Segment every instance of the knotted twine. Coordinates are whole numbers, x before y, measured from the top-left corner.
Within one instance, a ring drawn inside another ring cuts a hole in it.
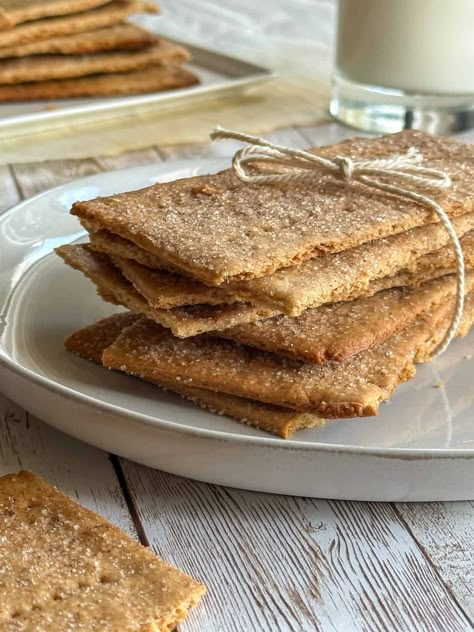
[[[432,210],[436,213],[447,232],[453,245],[456,260],[457,282],[456,302],[450,325],[443,338],[432,354],[432,358],[436,358],[445,351],[456,334],[463,316],[465,278],[464,259],[461,244],[450,219],[442,207],[430,196],[411,189],[381,181],[378,177],[390,178],[396,182],[430,190],[450,188],[452,182],[450,177],[446,172],[419,165],[424,158],[415,147],[411,147],[405,154],[396,154],[385,158],[369,160],[354,160],[346,156],[337,156],[331,160],[306,151],[281,146],[253,136],[225,129],[219,126],[210,134],[211,140],[226,139],[241,141],[248,144],[235,153],[232,162],[233,171],[239,179],[250,184],[268,184],[313,182],[325,175],[329,174],[347,181],[357,181],[376,189],[400,196],[418,203]],[[248,168],[256,162],[263,162],[291,168],[283,173],[256,173]]]

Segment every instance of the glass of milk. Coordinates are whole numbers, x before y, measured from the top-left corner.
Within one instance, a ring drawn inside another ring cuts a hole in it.
[[[442,134],[474,128],[474,0],[339,0],[335,67],[332,98],[330,109],[333,116],[351,126],[371,132],[389,133],[408,128],[415,128]]]

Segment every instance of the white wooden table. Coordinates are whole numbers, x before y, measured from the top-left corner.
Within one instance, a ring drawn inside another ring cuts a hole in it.
[[[204,601],[181,627],[181,632],[371,631],[460,632],[474,629],[474,502],[415,504],[393,504],[328,501],[258,494],[198,483],[147,468],[83,444],[56,431],[0,395],[0,474],[27,468],[43,476],[84,505],[96,511],[154,549],[157,554],[203,581],[210,589]],[[116,158],[63,161],[0,167],[1,188],[0,207],[3,211],[21,199],[73,179],[106,170],[171,159],[228,152],[229,147],[207,145],[198,147],[152,148]],[[270,135],[271,140],[302,147],[313,144],[319,129],[288,129]],[[327,137],[336,139],[340,132],[337,126],[328,126]],[[23,407],[29,408],[26,395]]]

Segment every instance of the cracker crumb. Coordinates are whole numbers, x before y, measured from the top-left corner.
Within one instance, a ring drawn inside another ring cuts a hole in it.
[[[200,184],[193,187],[191,192],[195,195],[203,194],[209,196],[219,194],[223,191],[220,187],[214,186],[207,184]]]

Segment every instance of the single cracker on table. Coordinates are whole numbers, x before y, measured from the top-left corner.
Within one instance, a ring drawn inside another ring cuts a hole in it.
[[[399,384],[415,375],[415,363],[419,357],[425,359],[434,348],[429,344],[436,332],[442,334],[450,322],[454,300],[419,318],[411,325],[382,343],[340,362],[318,365],[301,362],[207,335],[186,339],[177,339],[166,329],[145,318],[127,329],[103,352],[103,365],[148,379],[174,379],[186,384],[239,396],[318,415],[325,418],[336,418],[377,415],[381,401],[387,400]],[[471,293],[466,299],[465,320],[470,327],[474,316],[474,299]]]
[[[408,199],[371,188],[358,182],[325,175],[311,183],[289,183],[284,185],[243,183],[230,169],[219,174],[198,176],[154,185],[145,189],[74,203],[71,213],[84,220],[94,221],[104,228],[135,243],[186,274],[211,285],[218,285],[226,281],[259,277],[329,252],[337,252],[439,220],[433,211]],[[329,159],[342,155],[366,160],[402,154],[414,147],[423,155],[425,166],[444,170],[451,176],[453,184],[449,189],[435,192],[434,197],[451,217],[474,212],[474,146],[412,130],[373,139],[358,138],[328,147],[311,150]],[[258,168],[259,172],[269,168],[264,162]]]
[[[155,3],[144,0],[116,0],[106,4],[105,6],[78,14],[69,15],[56,18],[48,18],[20,25],[10,30],[0,31],[0,47],[17,46],[59,36],[70,35],[92,31],[102,28],[109,27],[120,23],[133,14],[142,13],[156,14],[158,10]]]
[[[457,284],[455,274],[431,280],[417,287],[410,288],[400,287],[381,291],[368,298],[361,298],[353,301],[324,305],[316,309],[304,311],[301,316],[294,318],[280,316],[228,329],[216,334],[249,346],[318,364],[324,364],[331,361],[341,361],[372,346],[382,342],[392,335],[410,325],[419,316],[445,302],[455,295]],[[474,290],[474,270],[466,273],[465,292]]]
[[[152,308],[147,301],[133,286],[112,263],[108,256],[91,250],[85,245],[65,245],[54,250],[69,266],[80,271],[95,284],[99,295],[108,302],[118,305],[122,305],[136,313],[142,314],[166,327],[170,328],[174,335],[181,337],[193,336],[209,331],[231,327],[243,321],[248,322],[262,318],[274,316],[276,312],[255,306],[246,306],[245,313],[239,303],[228,305],[193,305],[186,307],[170,309],[160,309]]]
[[[153,381],[153,383],[177,394],[214,413],[228,416],[244,424],[249,425],[274,434],[284,439],[290,438],[294,432],[300,429],[324,425],[324,420],[317,416],[234,396],[189,386],[175,380],[166,380],[161,382]],[[70,335],[65,342],[66,349],[96,363],[102,364],[102,355],[106,348],[111,345],[126,328],[136,323],[142,317],[132,313],[121,313],[101,320],[89,326],[83,328]]]
[[[193,280],[183,281],[185,288],[196,296],[201,296],[204,302],[227,302],[232,294],[238,300],[272,308],[278,312],[296,316],[308,309],[327,303],[351,300],[399,285],[415,285],[435,277],[455,271],[455,256],[451,244],[441,248],[449,239],[445,229],[440,224],[432,226],[414,229],[403,234],[365,244],[353,249],[316,258],[299,266],[279,270],[268,277],[210,287]],[[158,306],[163,291],[165,301],[174,288],[173,298],[176,306],[188,304],[186,292],[178,294],[180,277],[162,270],[152,272],[147,268],[163,266],[162,262],[134,244],[105,230],[92,231],[89,225],[92,249],[120,258],[116,261],[123,272],[125,265],[122,260],[130,258],[142,265],[126,266],[133,274],[124,274],[150,302]],[[474,214],[468,214],[453,221],[464,251],[466,268],[474,265]]]
[[[44,57],[31,56],[3,61],[0,65],[0,84],[6,85],[29,82],[38,82],[99,74],[129,72],[146,68],[150,66],[181,63],[188,59],[189,55],[183,47],[159,38],[157,44],[140,51],[107,52],[80,56],[52,55]]]
[[[27,101],[42,99],[54,99],[74,97],[87,97],[138,94],[183,88],[197,83],[198,79],[191,71],[180,66],[150,66],[144,70],[121,73],[115,73],[33,83],[0,86],[0,102]]]
[[[78,13],[107,4],[108,0],[0,0],[0,29],[12,28],[17,24],[46,17]]]
[[[119,24],[86,33],[58,36],[26,44],[0,48],[0,59],[33,55],[52,54],[77,55],[108,51],[112,50],[137,49],[145,48],[157,42],[159,37],[150,32],[132,24]]]
[[[10,632],[57,632],[61,630],[96,632],[156,631],[169,632],[187,616],[189,609],[198,603],[205,591],[204,586],[161,560],[149,550],[98,515],[84,508],[45,481],[31,473],[23,472],[0,477],[0,629]]]

